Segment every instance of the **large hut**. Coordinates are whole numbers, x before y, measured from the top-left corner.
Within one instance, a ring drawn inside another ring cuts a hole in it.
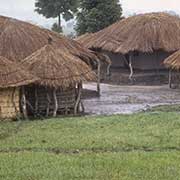
[[[58,49],[54,42],[49,42],[49,44],[43,47],[26,58],[22,63],[32,73],[40,79],[35,85],[26,87],[25,91],[26,91],[27,108],[28,114],[41,115],[47,115],[45,116],[53,115],[54,117],[58,114],[65,114],[72,113],[77,114],[81,106],[83,111],[84,109],[83,105],[81,101],[82,87],[82,82],[85,81],[95,80],[95,75],[90,67],[80,59],[71,55],[71,54]]]
[[[91,51],[85,48],[79,43],[75,41],[63,36],[59,34],[48,30],[29,23],[18,20],[12,18],[1,16],[0,17],[0,56],[6,57],[10,60],[21,61],[25,58],[29,56],[34,52],[46,45],[48,42],[47,40],[51,37],[58,48],[65,52],[70,54],[75,57],[77,57],[89,64],[93,64],[93,63],[97,58],[93,53],[92,55]]]
[[[0,56],[0,119],[12,118],[16,118],[21,115],[21,110],[23,110],[24,99],[23,92],[23,86],[28,85],[35,82],[37,79],[26,70],[23,66],[18,63],[13,62],[4,57]]]
[[[121,68],[121,72],[125,69],[131,70],[130,71],[129,79],[134,80],[133,76],[138,72],[143,72],[141,76],[145,76],[147,73],[157,75],[168,74],[164,72],[166,68],[163,64],[163,60],[174,52],[180,49],[180,18],[176,16],[165,13],[147,13],[133,16],[122,20],[92,35],[92,34],[86,35],[78,40],[86,47],[98,51],[104,52],[111,58],[112,62],[111,71],[120,72]]]
[[[30,68],[32,68],[32,72],[39,77],[39,72],[44,73],[44,80],[41,76],[41,81],[31,86],[25,87],[25,97],[26,101],[25,106],[26,112],[23,114],[34,114],[41,113],[51,114],[51,109],[46,108],[46,112],[44,111],[42,102],[40,105],[41,100],[40,98],[49,100],[48,101],[50,108],[55,105],[57,108],[57,105],[61,104],[63,108],[63,112],[67,113],[72,110],[72,104],[73,104],[75,114],[78,110],[78,108],[80,103],[79,96],[77,98],[77,92],[75,96],[71,96],[77,88],[81,90],[81,85],[80,80],[86,80],[91,79],[90,76],[91,66],[97,63],[98,57],[91,51],[85,48],[79,43],[75,41],[65,37],[57,33],[44,29],[32,24],[14,19],[2,16],[0,16],[0,55],[12,61],[18,62],[25,64]],[[61,99],[61,103],[57,102],[57,104],[50,104],[50,102],[52,97],[54,101],[54,90],[51,89],[56,89],[57,94],[63,98],[65,95],[62,93],[70,94],[69,98]],[[49,38],[53,40],[53,48],[57,50],[59,49],[62,53],[48,52],[51,54],[44,54],[44,49],[49,49],[47,48]],[[33,99],[27,95],[35,93],[32,97],[35,97],[34,104],[30,102]],[[38,67],[28,64],[28,60],[40,66]],[[60,106],[58,106],[59,109],[54,110],[53,115],[55,116],[60,110]],[[44,93],[45,89],[49,89],[51,93]],[[42,63],[46,60],[47,64],[46,65]],[[38,54],[42,52],[42,57]],[[40,58],[38,62],[36,56]],[[74,108],[74,98],[76,102]],[[66,107],[62,104],[66,102]],[[68,100],[71,104],[67,105]],[[44,59],[41,64],[40,60]],[[83,68],[80,71],[79,67]],[[44,71],[41,67],[45,68]],[[35,59],[37,60],[35,63]],[[88,72],[84,71],[88,70]],[[79,74],[75,74],[78,72]],[[77,80],[79,77],[79,81]],[[45,85],[44,83],[48,83]],[[46,58],[51,57],[48,59]]]
[[[180,80],[180,72],[179,74],[180,68],[180,50],[178,50],[178,51],[172,54],[172,55],[165,59],[164,64],[169,70],[169,84],[170,88],[174,88],[179,87],[180,83],[179,84]]]

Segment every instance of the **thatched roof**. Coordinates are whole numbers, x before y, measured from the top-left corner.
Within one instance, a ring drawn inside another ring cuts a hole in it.
[[[145,52],[149,53],[155,50],[163,50],[167,52],[172,52],[180,49],[180,18],[176,16],[171,15],[167,13],[149,13],[147,14],[143,14],[130,17],[122,20],[94,34],[93,37],[91,34],[89,37],[85,36],[84,40],[81,38],[80,40],[86,47],[94,49],[100,49],[116,53],[121,53],[125,54],[132,51],[136,51]]]
[[[86,81],[93,80],[95,79],[95,75],[92,71],[90,67],[88,65],[78,58],[73,56],[72,55],[65,52],[61,51],[54,46],[49,44],[47,45],[35,52],[24,60],[22,63],[25,66],[35,75],[41,79],[38,82],[38,84],[45,86],[57,88],[65,88],[75,84],[82,81]]]
[[[180,50],[176,52],[172,54],[172,55],[165,59],[164,63],[166,67],[173,69],[180,70]]]
[[[48,42],[49,37],[51,37],[58,47],[60,49],[66,53],[66,52],[83,60],[87,62],[92,61],[97,58],[97,57],[92,54],[89,50],[84,48],[80,44],[73,40],[67,38],[56,33],[25,22],[10,18],[2,16],[0,16],[0,56],[2,56],[7,58],[11,60],[15,60],[20,61],[32,54],[34,52],[46,45]]]
[[[12,61],[8,60],[8,59],[1,56],[0,57],[0,88],[4,88],[15,87],[21,86],[33,83],[38,80],[38,79],[34,77],[34,76],[29,73],[28,72],[23,66],[18,63],[16,63]]]
[[[80,43],[87,48],[89,47],[86,47],[87,43],[85,42],[89,42],[93,36],[95,34],[91,33],[86,33],[86,34],[79,36],[75,39],[76,41]],[[91,51],[91,53],[95,54],[101,62],[108,64],[112,64],[112,63],[109,57],[106,55],[100,52],[95,51]]]
[[[85,47],[87,45],[87,41],[88,43],[90,39],[91,41],[91,37],[92,39],[94,35],[93,33],[86,33],[82,35],[77,37],[78,38],[75,38],[76,41],[84,45]]]

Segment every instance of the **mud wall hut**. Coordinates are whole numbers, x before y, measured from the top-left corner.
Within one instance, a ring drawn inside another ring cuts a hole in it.
[[[21,98],[20,89],[25,85],[30,84],[36,81],[38,79],[34,77],[34,76],[27,72],[23,66],[17,63],[11,61],[4,57],[0,56],[0,119],[13,118],[20,116],[21,112]]]
[[[140,70],[144,73],[149,72],[155,72],[160,74],[162,71],[166,69],[163,63],[164,59],[180,48],[180,18],[176,16],[171,15],[167,13],[147,13],[133,16],[122,20],[96,33],[81,38],[80,41],[87,48],[105,53],[111,58],[112,62],[111,70],[120,68],[129,69],[131,75],[129,76],[130,80],[134,74]]]

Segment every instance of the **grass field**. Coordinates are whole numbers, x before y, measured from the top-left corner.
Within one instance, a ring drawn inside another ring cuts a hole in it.
[[[5,180],[77,180],[167,180],[180,180],[180,115],[176,107],[171,109],[172,112],[167,112],[168,106],[165,107],[159,107],[151,112],[141,113],[133,115],[120,115],[105,117],[85,117],[50,119],[42,121],[12,122],[0,122],[0,179]]]

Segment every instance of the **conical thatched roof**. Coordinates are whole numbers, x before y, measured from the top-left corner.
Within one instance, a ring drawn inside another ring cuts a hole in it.
[[[84,48],[80,44],[73,40],[71,40],[67,38],[56,33],[25,22],[10,18],[6,17],[0,16],[0,56],[6,57],[10,60],[15,60],[20,61],[32,54],[34,52],[46,45],[48,42],[49,37],[51,37],[56,44],[58,48],[64,51],[64,53],[68,53],[81,59],[87,62],[96,59],[97,57],[92,54],[89,50]]]
[[[76,58],[70,54],[68,54],[65,52],[61,51],[53,46],[48,44],[34,53],[30,56],[25,59],[22,63],[25,66],[35,75],[40,78],[38,84],[45,86],[57,88],[65,88],[75,84],[76,83],[83,81],[89,80],[93,80],[95,79],[95,75],[92,71],[90,67],[85,63],[76,57]]]
[[[80,43],[84,45],[85,47],[90,40],[91,42],[91,38],[93,38],[94,34],[93,33],[86,33],[82,35],[77,37],[75,40]]]
[[[36,78],[25,70],[25,68],[18,63],[16,63],[12,61],[8,60],[8,59],[1,56],[0,57],[0,88],[16,87],[25,85],[33,83],[38,80]]]
[[[164,63],[166,67],[173,69],[180,70],[180,50],[176,52],[172,54],[172,55],[165,59]]]
[[[172,52],[180,49],[180,18],[176,16],[171,15],[167,13],[149,13],[147,14],[143,14],[130,17],[122,20],[96,33],[90,38],[85,37],[85,39],[80,41],[87,47],[90,48],[101,49],[109,51],[116,53],[121,53],[125,54],[131,51],[149,52],[153,52],[155,50],[163,50],[167,52]]]

